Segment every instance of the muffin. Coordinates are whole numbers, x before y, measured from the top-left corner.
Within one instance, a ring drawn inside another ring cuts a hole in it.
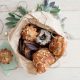
[[[11,51],[7,49],[3,49],[1,50],[0,51],[0,62],[4,64],[9,64],[11,62],[12,58],[12,56],[13,56]]]
[[[37,35],[38,35],[37,30],[38,29],[33,26],[35,25],[27,25],[27,26],[23,28],[21,34],[22,38],[28,41],[34,41],[35,40]]]
[[[54,56],[55,54],[55,57],[59,57],[58,58],[62,56],[63,52],[64,52],[65,46],[64,38],[60,36],[55,36],[52,40],[49,46],[49,50],[51,51]]]
[[[52,55],[48,49],[49,48],[43,48],[39,49],[36,53],[33,54],[33,63],[35,67],[37,72],[40,73],[41,73],[45,72],[48,67],[55,62],[55,59]]]

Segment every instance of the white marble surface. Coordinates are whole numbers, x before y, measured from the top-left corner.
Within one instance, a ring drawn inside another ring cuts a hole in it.
[[[80,80],[80,61],[79,63],[80,59],[80,39],[79,41],[80,37],[80,0],[56,0],[56,3],[60,6],[61,10],[60,15],[63,17],[67,17],[66,21],[65,22],[65,31],[69,32],[70,34],[74,36],[75,40],[68,40],[68,46],[66,52],[63,57],[59,60],[59,64],[57,64],[58,66],[57,68],[53,68],[49,69],[46,73],[39,75],[32,75],[25,72],[22,68],[18,68],[17,70],[11,71],[13,72],[9,75],[11,76],[5,76],[0,70],[0,80],[24,80],[22,79],[27,80],[54,80],[52,79],[57,80]],[[15,10],[16,7],[20,5],[24,6],[25,8],[27,3],[28,7],[29,10],[30,8],[30,10],[34,8],[35,8],[36,4],[42,2],[42,0],[34,0],[36,1],[32,0],[6,0],[8,1],[4,0],[0,0],[0,21],[1,23],[1,20],[4,26],[4,30],[5,31],[3,32],[7,31],[6,26],[4,24],[6,22],[5,17],[6,17],[8,12],[14,10]],[[1,29],[2,24],[0,23],[0,31]],[[3,34],[0,37],[1,39],[4,35],[4,33]],[[54,0],[49,0],[52,1]]]

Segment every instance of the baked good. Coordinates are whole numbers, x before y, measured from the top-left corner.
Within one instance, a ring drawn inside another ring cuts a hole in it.
[[[12,56],[13,56],[11,51],[7,49],[3,49],[1,50],[0,51],[0,63],[7,64],[9,64],[11,62],[12,58]]]
[[[50,44],[49,45],[49,49],[52,53],[52,54],[56,56],[54,57],[58,57],[58,58],[62,56],[64,52],[65,46],[65,41],[63,37],[61,36],[55,36],[52,40]]]
[[[34,26],[35,25],[27,25],[27,26],[23,28],[21,34],[23,38],[24,39],[28,41],[34,41],[35,40],[37,35],[38,35],[37,30]]]
[[[39,49],[36,53],[33,54],[33,63],[35,67],[37,72],[40,73],[41,73],[45,72],[48,67],[55,62],[55,59],[47,48],[43,48]]]

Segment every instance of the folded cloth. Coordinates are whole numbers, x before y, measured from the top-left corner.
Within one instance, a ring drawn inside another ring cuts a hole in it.
[[[8,64],[4,64],[0,63],[0,67],[2,72],[6,75],[10,75],[11,71],[17,68],[18,66],[18,62],[17,62],[15,54],[13,53],[13,57],[11,62]],[[7,40],[4,41],[4,39],[0,44],[0,49],[5,49],[5,48],[13,52],[12,48],[10,46]]]

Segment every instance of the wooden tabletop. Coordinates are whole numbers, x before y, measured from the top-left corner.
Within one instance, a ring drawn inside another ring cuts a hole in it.
[[[27,80],[72,80],[70,79],[75,80],[80,80],[80,0],[55,0],[57,5],[59,5],[61,9],[61,11],[59,15],[63,18],[66,17],[65,23],[65,27],[64,30],[70,34],[71,36],[72,34],[73,39],[69,40],[68,41],[67,48],[65,53],[61,59],[60,57],[60,59],[55,65],[56,68],[53,68],[53,67],[49,69],[46,73],[39,75],[32,75],[27,73],[29,72],[24,71],[23,68],[19,68],[11,72],[12,73],[8,76],[5,76],[2,72],[1,70],[0,73],[0,80],[24,80],[22,79]],[[0,30],[1,32],[3,25],[4,27],[4,29],[2,35],[0,35],[0,39],[5,37],[4,36],[5,32],[9,30],[5,25],[6,20],[5,19],[7,15],[8,12],[14,10],[15,10],[16,7],[20,5],[24,6],[24,7],[28,6],[28,10],[29,9],[31,10],[35,8],[37,3],[41,3],[43,1],[41,0],[6,0],[8,1],[4,0],[0,0]],[[0,41],[0,45],[1,43],[3,41]],[[48,1],[52,1],[54,0],[50,0]]]

